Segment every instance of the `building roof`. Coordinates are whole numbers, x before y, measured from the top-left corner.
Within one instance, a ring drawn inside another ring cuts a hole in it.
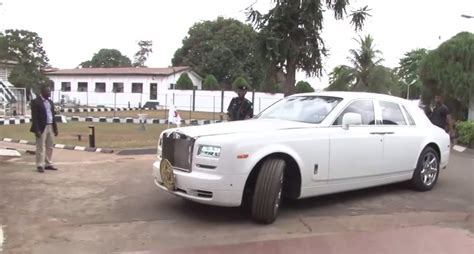
[[[108,68],[87,68],[65,69],[54,69],[44,70],[45,75],[158,75],[167,76],[183,71],[192,69],[188,66],[177,66],[175,67],[159,68],[137,67],[130,67]]]
[[[9,65],[13,66],[18,64],[18,62],[16,61],[4,59],[0,59],[0,64]]]

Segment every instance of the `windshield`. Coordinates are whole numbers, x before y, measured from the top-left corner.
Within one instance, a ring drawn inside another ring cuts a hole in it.
[[[311,123],[321,123],[338,103],[343,99],[343,98],[323,96],[298,96],[294,97],[289,97],[283,99],[271,106],[255,118],[264,119],[268,119],[268,118]]]

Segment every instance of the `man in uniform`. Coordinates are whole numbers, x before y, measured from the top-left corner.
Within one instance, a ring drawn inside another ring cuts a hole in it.
[[[230,121],[235,121],[249,119],[253,117],[253,105],[250,101],[245,98],[245,95],[248,89],[246,85],[242,85],[240,86],[239,86],[237,91],[238,97],[234,97],[231,101],[228,108],[227,113],[229,122]]]
[[[453,135],[454,134],[452,121],[449,109],[444,103],[443,101],[443,97],[440,95],[436,95],[435,98],[435,105],[430,115],[430,119],[433,124],[441,128],[451,135]]]

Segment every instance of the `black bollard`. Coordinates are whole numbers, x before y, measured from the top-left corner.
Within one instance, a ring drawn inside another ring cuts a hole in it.
[[[89,128],[89,147],[90,147],[94,148],[95,146],[95,127],[92,125],[90,125]]]

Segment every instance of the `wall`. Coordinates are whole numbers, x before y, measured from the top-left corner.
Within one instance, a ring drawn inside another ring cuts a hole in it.
[[[158,102],[161,107],[167,108],[172,105],[181,110],[192,110],[194,102],[194,111],[219,112],[223,107],[223,112],[227,112],[227,108],[232,98],[238,95],[232,91],[225,91],[222,100],[222,91],[211,91],[195,90],[195,100],[193,100],[193,90],[170,90],[170,84],[175,84],[182,72],[167,76],[137,75],[132,76],[116,75],[101,76],[97,75],[66,76],[48,75],[54,82],[54,88],[52,94],[52,98],[55,103],[61,103],[61,99],[64,94],[66,101],[73,102],[78,105],[83,106],[127,107],[137,107],[144,104],[149,101]],[[280,94],[255,93],[254,104],[254,112],[257,113],[266,108],[284,96]],[[187,72],[195,85],[201,90],[202,80],[193,72]],[[113,93],[113,82],[120,82],[124,83],[124,93]],[[150,99],[150,83],[157,83],[157,100]],[[95,93],[95,85],[98,82],[106,83],[106,93]],[[143,83],[143,93],[132,93],[132,83]],[[78,82],[88,82],[88,88],[86,92],[78,92]],[[61,82],[71,82],[71,91],[67,92],[61,91]],[[248,91],[246,98],[252,101],[252,93]]]
[[[169,90],[170,84],[175,83],[183,71],[175,74],[167,76],[143,75],[79,75],[73,76],[57,75],[51,74],[47,75],[54,83],[52,98],[55,103],[60,103],[63,95],[67,101],[71,101],[78,105],[96,106],[101,105],[111,107],[128,107],[129,103],[131,107],[136,107],[140,105],[144,105],[147,101],[159,101],[160,94],[164,94]],[[153,100],[150,97],[150,83],[157,83],[157,88],[158,100]],[[124,93],[113,93],[113,82],[120,82],[124,83]],[[201,89],[201,79],[192,72],[188,72],[195,86]],[[143,93],[132,93],[132,83],[143,83]],[[106,93],[99,93],[95,92],[95,83],[106,83]],[[83,92],[78,91],[78,82],[88,82],[88,90]],[[61,91],[62,82],[71,82],[71,92]]]

